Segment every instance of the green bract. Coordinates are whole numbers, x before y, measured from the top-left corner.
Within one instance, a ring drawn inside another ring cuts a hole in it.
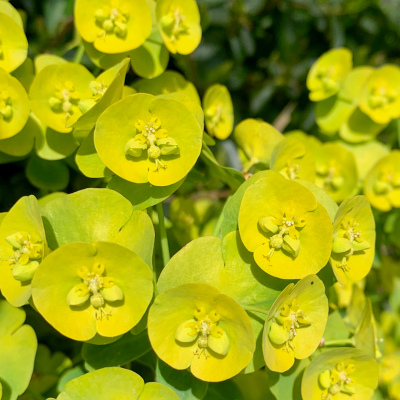
[[[29,325],[23,325],[25,318],[25,311],[13,307],[4,300],[0,300],[0,352],[1,356],[0,363],[0,398],[4,400],[14,400],[24,392],[28,386],[33,372],[34,362],[37,346],[37,339],[34,331]]]
[[[263,352],[267,367],[273,371],[284,372],[290,369],[294,363],[295,359],[304,359],[310,356],[319,346],[328,317],[328,300],[325,294],[325,288],[321,280],[315,275],[309,275],[298,282],[295,287],[292,283],[286,287],[274,303],[267,317],[263,334]]]
[[[90,89],[90,82],[94,81],[94,77],[86,68],[81,65],[72,63],[64,63],[60,64],[52,64],[47,66],[40,71],[33,82],[30,91],[32,110],[42,123],[58,132],[66,133],[70,132],[73,128],[67,128],[68,122],[71,117],[78,118],[82,113],[79,107],[80,99],[90,98],[92,93]]]
[[[312,66],[307,77],[307,86],[310,91],[309,98],[313,101],[320,101],[329,98],[338,92],[345,77],[350,71],[352,67],[352,54],[347,48],[339,48],[330,50],[322,55]]]
[[[185,369],[189,367],[194,376],[205,381],[216,382],[228,379],[237,374],[248,365],[251,359],[255,348],[254,336],[249,318],[244,310],[231,298],[221,293],[210,285],[199,283],[182,285],[166,291],[158,295],[149,311],[148,328],[149,337],[153,348],[160,358],[175,369]]]
[[[39,265],[46,254],[47,248],[45,233],[37,201],[34,196],[27,196],[21,198],[11,209],[0,224],[0,287],[3,295],[14,306],[19,307],[27,303],[31,296],[31,281]]]
[[[392,150],[389,154],[376,163],[370,171],[367,176],[364,183],[364,192],[372,206],[382,211],[390,211],[393,207],[400,208],[400,150]]]
[[[2,139],[6,139],[15,135],[23,129],[29,117],[30,107],[28,96],[22,84],[15,78],[2,69],[0,67],[0,85],[1,89],[0,96],[0,144]]]
[[[248,250],[254,253],[254,259],[261,268],[269,274],[282,279],[298,279],[310,274],[315,274],[327,263],[331,250],[332,224],[326,210],[316,200],[313,194],[303,186],[291,180],[287,180],[281,175],[270,170],[265,178],[259,179],[246,190],[240,207],[239,218],[239,228],[241,239]]]
[[[261,163],[264,167],[269,165],[272,153],[275,147],[283,138],[282,134],[271,125],[265,122],[252,119],[246,119],[238,124],[235,128],[234,133],[235,140],[237,144],[243,152],[243,168],[246,172],[253,166]]]
[[[0,9],[0,68],[1,68],[8,72],[12,72],[24,62],[27,56],[28,44],[25,34],[21,25],[11,16]]]
[[[391,120],[400,116],[400,68],[394,65],[384,65],[372,73],[365,84],[361,95],[360,104],[360,109],[372,119],[376,124],[384,124],[390,122]]]
[[[368,273],[372,265],[375,251],[375,221],[368,201],[365,196],[357,196],[343,202],[338,209],[333,226],[333,238],[332,253],[330,261],[333,271],[338,281],[344,285],[348,283],[348,279],[352,282],[358,281],[364,278]]]
[[[209,87],[204,94],[203,102],[203,106],[207,131],[210,135],[222,140],[227,138],[232,133],[234,119],[233,110],[233,106],[230,94],[227,88],[224,85],[216,84]]]
[[[201,149],[202,131],[196,119],[184,105],[172,99],[160,98],[147,94],[139,93],[130,96],[110,106],[99,118],[96,127],[94,139],[96,148],[100,157],[107,167],[122,178],[135,183],[150,183],[157,186],[166,186],[177,182],[187,175],[197,160]]]
[[[306,369],[303,376],[301,388],[302,398],[306,400],[368,400],[372,397],[374,390],[378,383],[378,366],[375,360],[358,349],[344,348],[340,348],[332,350],[326,351],[316,357]]]
[[[76,26],[80,34],[86,42],[93,43],[94,47],[100,52],[113,54],[126,52],[134,49],[142,45],[150,34],[151,30],[151,15],[149,7],[145,0],[77,0],[75,3],[75,18]]]
[[[113,399],[124,400],[179,400],[179,397],[169,388],[159,383],[151,382],[145,384],[142,378],[134,372],[126,369],[109,367],[97,370],[79,377],[67,383],[64,390],[57,398],[59,400],[109,400]]]
[[[202,34],[200,23],[200,16],[197,4],[195,0],[157,0],[156,13],[156,17],[160,33],[167,49],[173,54],[177,53],[186,55],[191,53],[196,49],[200,42]]]
[[[114,337],[125,333],[134,327],[140,320],[144,314],[151,300],[153,291],[152,274],[150,269],[135,252],[114,243],[98,242],[93,244],[85,243],[74,243],[63,246],[51,253],[42,264],[32,283],[32,293],[34,304],[38,310],[48,322],[64,335],[75,340],[86,341],[92,339],[97,333],[104,337]]]

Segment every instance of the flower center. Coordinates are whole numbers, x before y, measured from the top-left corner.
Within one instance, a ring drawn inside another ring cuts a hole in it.
[[[136,121],[135,126],[138,132],[135,137],[128,141],[125,147],[125,154],[137,158],[142,157],[143,150],[147,150],[147,154],[148,158],[155,162],[156,167],[154,171],[158,171],[161,169],[166,169],[167,165],[161,162],[160,158],[163,156],[178,155],[180,151],[176,141],[171,137],[169,137],[166,129],[161,129],[161,122],[159,118],[155,117],[146,123],[139,119]]]
[[[32,279],[35,272],[41,261],[43,254],[43,245],[40,239],[32,236],[25,232],[17,232],[5,238],[7,243],[11,245],[14,251],[13,255],[9,260],[12,265],[12,272],[15,279],[24,282],[29,281]]]
[[[53,112],[58,113],[64,113],[64,118],[66,122],[78,108],[78,103],[80,98],[80,94],[75,90],[73,82],[67,81],[63,84],[57,82],[56,87],[55,95],[49,99],[49,105]]]
[[[316,183],[322,188],[326,190],[337,190],[344,184],[344,180],[339,171],[336,165],[332,162],[328,165],[317,165],[317,178]]]
[[[393,88],[388,86],[386,82],[382,82],[371,88],[368,98],[368,102],[369,106],[373,109],[383,108],[388,105],[394,102],[398,96],[398,92]]]
[[[90,110],[94,105],[100,101],[106,91],[107,91],[108,87],[105,82],[91,81],[89,85],[90,89],[92,92],[92,97],[85,99],[80,100],[78,105],[80,110],[83,114]]]
[[[375,183],[373,187],[374,192],[378,195],[383,195],[387,196],[390,201],[395,191],[400,191],[400,172],[395,171],[394,168],[387,168],[386,170],[381,172],[378,179]]]
[[[179,39],[179,35],[180,36],[184,34],[188,34],[189,26],[185,22],[185,18],[180,7],[175,8],[170,10],[168,14],[163,16],[161,20],[161,24],[164,32],[170,39],[173,42]]]
[[[220,123],[223,123],[224,119],[223,112],[223,106],[220,102],[217,106],[214,106],[207,109],[205,113],[205,118],[206,116],[208,127],[209,125],[210,134],[214,134],[215,130]]]
[[[336,90],[338,86],[338,82],[339,68],[335,65],[331,65],[331,66],[323,68],[322,68],[318,71],[317,78],[319,79],[324,90],[328,92]]]
[[[339,362],[333,370],[326,370],[319,375],[319,381],[320,385],[324,388],[324,392],[320,395],[322,400],[332,400],[336,394],[343,393],[351,396],[356,393],[352,380],[349,376],[355,371],[355,366],[351,363]]]
[[[283,351],[292,351],[296,348],[292,342],[297,334],[297,329],[312,324],[306,317],[295,298],[289,305],[284,304],[275,314],[273,318],[269,333],[269,338],[275,345],[283,345]]]
[[[0,94],[0,120],[1,118],[7,121],[11,120],[13,116],[12,100],[7,91],[2,91]],[[1,50],[1,45],[0,48]]]
[[[332,248],[333,253],[343,254],[341,262],[336,264],[336,267],[341,268],[345,272],[349,271],[348,260],[354,253],[366,250],[370,248],[370,244],[362,237],[362,231],[358,228],[359,224],[354,218],[345,218],[341,223],[338,232],[334,236]]]
[[[305,221],[304,217],[297,217],[292,210],[291,212],[275,215],[277,216],[264,217],[259,220],[260,227],[265,233],[274,234],[268,239],[270,240],[269,245],[271,249],[265,257],[270,261],[275,250],[283,249],[296,258],[300,250],[299,230],[305,226]]]
[[[99,28],[98,37],[103,37],[103,38],[107,35],[113,34],[117,37],[123,39],[126,37],[128,31],[127,24],[129,18],[129,14],[118,8],[105,6],[105,7],[97,9],[94,16],[97,27]]]
[[[114,302],[123,300],[123,293],[119,286],[116,285],[113,278],[108,276],[103,276],[105,273],[105,268],[103,264],[95,263],[92,268],[82,267],[77,271],[77,275],[82,279],[82,283],[74,286],[68,294],[67,299],[67,303],[71,306],[80,306],[86,303],[90,298],[90,303],[95,309],[95,315],[96,319],[102,319],[104,315],[107,319],[112,313],[105,310],[106,302]]]
[[[229,340],[225,331],[218,325],[221,318],[219,314],[215,309],[207,313],[205,307],[199,306],[194,311],[194,318],[181,324],[176,330],[175,337],[178,342],[187,342],[189,343],[197,340],[197,347],[194,351],[194,354],[199,358],[203,355],[206,359],[210,356],[209,351],[210,350],[220,355],[226,355],[229,349]]]

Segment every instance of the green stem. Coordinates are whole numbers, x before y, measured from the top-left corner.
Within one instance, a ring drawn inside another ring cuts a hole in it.
[[[250,306],[243,306],[241,307],[247,311],[253,312],[260,313],[264,314],[268,316],[269,312],[269,310],[266,310],[258,307]]]
[[[158,214],[159,223],[160,237],[162,253],[163,258],[164,266],[168,263],[170,259],[170,255],[168,241],[165,225],[164,214],[163,209],[162,202],[161,202],[156,205],[156,209]]]
[[[336,340],[326,341],[322,347],[345,347],[350,346],[355,347],[355,344],[353,339],[342,339],[340,340]]]
[[[219,216],[216,224],[213,231],[213,236],[219,237],[220,232],[222,224],[224,218],[224,214],[222,209],[221,212]]]
[[[85,52],[85,48],[83,44],[84,43],[80,43],[78,47],[74,58],[74,62],[76,63],[80,63]]]

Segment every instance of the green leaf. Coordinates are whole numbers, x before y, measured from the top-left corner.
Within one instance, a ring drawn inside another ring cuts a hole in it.
[[[1,356],[0,363],[0,381],[2,388],[2,400],[14,400],[26,390],[32,375],[34,364],[34,360],[37,348],[37,339],[34,331],[29,325],[23,325],[25,318],[25,312],[21,309],[15,308],[5,301],[0,301],[0,352]]]
[[[323,336],[326,341],[347,339],[350,334],[350,330],[349,330],[339,312],[340,311],[335,311],[329,315],[324,334]]]
[[[96,369],[107,367],[113,367],[122,366],[140,357],[149,351],[151,348],[147,333],[147,331],[144,331],[135,336],[129,332],[113,343],[100,346],[92,344],[84,343],[82,350],[82,356],[85,361],[91,368]]]
[[[208,390],[204,400],[227,400],[225,399],[234,400],[245,400],[245,398],[236,384],[232,380],[228,380],[220,383],[211,383]]]
[[[127,181],[115,175],[110,181],[108,185],[108,188],[120,193],[131,202],[134,210],[144,210],[163,201],[175,192],[181,186],[185,179],[185,178],[169,186],[154,186],[149,183],[137,184]]]
[[[167,364],[158,359],[156,371],[156,381],[161,383],[171,388],[178,395],[181,400],[202,400],[206,394],[209,384],[196,378],[188,370],[176,370],[172,368]]]

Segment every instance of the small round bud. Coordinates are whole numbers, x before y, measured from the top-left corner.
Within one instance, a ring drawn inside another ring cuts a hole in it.
[[[102,307],[105,303],[103,296],[99,293],[92,295],[90,299],[91,305],[96,308],[98,308]]]
[[[161,151],[159,147],[152,145],[148,150],[148,156],[151,158],[156,159],[160,157],[161,153]]]
[[[279,249],[282,247],[283,242],[283,238],[281,236],[277,235],[273,235],[270,239],[270,247],[274,248]]]

